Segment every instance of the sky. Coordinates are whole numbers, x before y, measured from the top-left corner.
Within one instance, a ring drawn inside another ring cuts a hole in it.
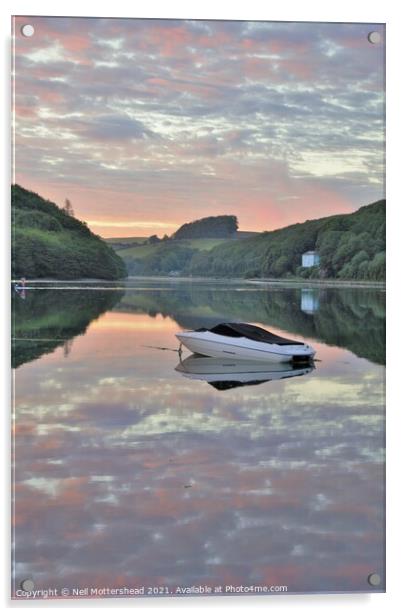
[[[170,235],[184,222],[212,215],[235,214],[241,230],[263,231],[333,214],[351,212],[368,203],[384,197],[384,25],[374,24],[345,24],[225,21],[154,20],[36,17],[15,18],[14,141],[14,181],[63,207],[66,197],[71,201],[76,215],[103,237]],[[21,25],[32,24],[36,31],[30,39],[21,35]],[[381,33],[381,42],[373,45],[366,38],[372,30]]]

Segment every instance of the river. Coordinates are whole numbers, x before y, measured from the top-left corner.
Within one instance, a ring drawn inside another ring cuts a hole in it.
[[[22,580],[32,579],[36,588],[68,589],[115,588],[153,589],[149,594],[176,593],[176,587],[222,586],[233,585],[287,586],[287,592],[384,591],[384,430],[385,292],[381,289],[254,285],[237,281],[192,281],[143,279],[117,283],[38,283],[13,299],[13,365],[15,369],[13,436],[14,473],[13,478],[13,591],[16,596]],[[283,335],[309,342],[317,351],[315,366],[301,374],[288,367],[252,369],[225,361],[190,358],[186,351],[180,363],[175,332],[211,325],[224,321],[248,321]],[[373,572],[380,576],[377,586],[369,586],[368,577]]]

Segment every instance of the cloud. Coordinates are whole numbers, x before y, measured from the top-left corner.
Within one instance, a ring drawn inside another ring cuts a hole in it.
[[[95,141],[123,141],[131,139],[140,139],[154,136],[154,133],[150,130],[140,121],[119,115],[98,115],[95,120],[79,123],[82,128],[80,135]]]
[[[252,199],[246,204],[252,179],[262,164],[269,170],[281,165],[286,172],[280,187],[273,176],[257,189],[278,225],[311,217],[308,204],[318,176],[328,199],[322,205],[322,215],[338,212],[339,202],[349,211],[382,196],[384,130],[383,47],[367,43],[368,24],[333,24],[159,20],[128,20],[45,18],[34,18],[37,35],[28,40],[16,33],[16,173],[18,181],[61,202],[67,192],[82,195],[77,210],[84,219],[108,218],[109,202],[104,196],[112,185],[117,194],[130,194],[134,219],[141,220],[143,203],[152,204],[170,224],[211,213],[231,202],[230,211],[245,220],[248,211],[257,231],[266,225]],[[284,210],[283,194],[293,194],[296,185],[301,198],[297,208]],[[87,198],[88,191],[100,190],[95,218]],[[128,204],[122,203],[122,220],[126,220]],[[25,18],[17,18],[18,27]],[[318,158],[326,163],[317,166]]]

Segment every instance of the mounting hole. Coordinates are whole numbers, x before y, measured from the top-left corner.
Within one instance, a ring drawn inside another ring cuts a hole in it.
[[[373,573],[368,576],[368,583],[372,586],[379,586],[381,582],[381,577],[377,573]]]
[[[381,42],[381,34],[377,31],[373,31],[368,34],[368,41],[372,44],[377,44]]]
[[[23,36],[28,37],[32,37],[35,31],[33,26],[30,24],[26,24],[21,27],[21,32]]]
[[[21,589],[27,592],[30,592],[34,590],[35,586],[35,585],[32,579],[26,579],[21,582]]]

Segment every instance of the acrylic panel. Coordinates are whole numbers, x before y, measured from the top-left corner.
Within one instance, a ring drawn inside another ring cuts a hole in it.
[[[385,367],[384,24],[42,17],[13,17],[12,354],[13,377],[12,456],[12,595],[14,599],[184,596],[356,592],[385,592],[384,548],[384,373]]]

